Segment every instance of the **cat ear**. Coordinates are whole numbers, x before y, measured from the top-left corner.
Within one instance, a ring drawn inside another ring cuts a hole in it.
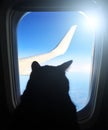
[[[71,60],[66,62],[65,62],[57,67],[61,68],[64,72],[70,65],[71,65],[73,61]]]
[[[40,67],[40,65],[37,61],[33,61],[31,66],[32,70],[34,70]]]

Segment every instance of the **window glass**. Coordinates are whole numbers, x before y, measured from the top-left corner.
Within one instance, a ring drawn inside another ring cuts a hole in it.
[[[77,111],[82,110],[80,109],[84,108],[87,103],[89,95],[89,90],[91,75],[92,56],[93,46],[93,38],[94,34],[89,25],[87,22],[86,17],[79,12],[67,11],[65,12],[27,12],[20,20],[17,27],[17,37],[18,51],[19,67],[20,89],[22,94],[25,89],[29,76],[31,70],[27,66],[26,60],[31,58],[38,57],[44,55],[48,55],[48,53],[52,53],[53,50],[55,50],[55,54],[50,57],[42,58],[39,59],[41,65],[49,64],[50,65],[57,65],[69,60],[73,60],[72,64],[66,73],[66,77],[67,76],[69,80],[70,88],[69,93],[70,97],[75,104],[77,108]]]

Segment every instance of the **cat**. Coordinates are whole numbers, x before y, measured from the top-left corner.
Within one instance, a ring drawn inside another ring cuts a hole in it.
[[[18,127],[16,123],[20,122],[19,123],[20,127],[27,126],[27,127],[40,128],[69,128],[75,130],[79,130],[79,127],[77,119],[76,108],[73,102],[72,102],[68,93],[69,91],[69,82],[65,74],[65,73],[68,68],[72,63],[72,60],[70,60],[59,65],[55,66],[48,65],[42,66],[36,61],[33,61],[32,65],[31,66],[32,70],[25,90],[21,97],[21,103],[17,106],[15,111],[14,114],[14,127],[15,125],[17,129]]]

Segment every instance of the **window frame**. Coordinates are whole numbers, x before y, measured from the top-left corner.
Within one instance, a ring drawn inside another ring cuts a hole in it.
[[[75,0],[69,0],[67,1],[63,0],[62,5],[60,1],[56,1],[58,2],[48,0],[44,1],[32,1],[32,2],[29,0],[27,2],[23,1],[21,2],[17,2],[10,7],[7,12],[6,19],[6,34],[7,42],[5,48],[6,46],[6,51],[1,53],[5,53],[6,56],[7,54],[7,59],[4,59],[4,63],[6,63],[5,60],[7,60],[8,64],[8,71],[5,71],[4,74],[6,78],[6,74],[7,74],[9,78],[7,82],[8,86],[9,86],[7,90],[7,97],[9,97],[7,100],[10,102],[9,107],[10,111],[13,111],[15,108],[20,102],[20,89],[19,85],[18,66],[18,62],[17,43],[17,39],[16,32],[17,24],[20,19],[23,15],[24,14],[29,11],[81,11],[85,13],[86,13],[87,8],[90,7],[90,10],[96,9],[97,7],[93,1],[85,0],[81,1],[79,0],[73,1]],[[98,115],[100,108],[101,98],[99,95],[101,91],[101,96],[104,89],[101,84],[101,78],[100,76],[102,65],[103,45],[103,36],[101,32],[96,32],[95,34],[95,38],[94,40],[95,44],[93,52],[93,58],[92,69],[91,80],[90,89],[91,97],[89,101],[85,107],[77,113],[78,115],[78,120],[82,128],[88,126],[88,124],[92,124],[90,122],[92,119],[92,123],[94,122],[93,117]]]

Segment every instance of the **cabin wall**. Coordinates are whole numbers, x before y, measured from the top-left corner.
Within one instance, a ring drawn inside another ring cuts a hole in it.
[[[5,60],[6,55],[3,54],[3,49],[2,45],[5,45],[7,41],[6,36],[6,12],[9,6],[13,0],[1,0],[0,3],[0,129],[3,129],[4,130],[8,123],[10,116],[10,114],[7,103],[6,88],[4,88],[9,86],[5,86],[6,79],[4,79],[4,69],[7,69],[7,65],[5,63],[5,67],[3,63],[3,57]],[[4,49],[6,49],[5,47]]]

